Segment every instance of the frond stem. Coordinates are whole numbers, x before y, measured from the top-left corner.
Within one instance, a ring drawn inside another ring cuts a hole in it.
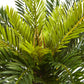
[[[72,75],[70,71],[69,70],[65,65],[61,64],[63,66],[70,76],[72,83],[74,84],[74,80],[72,79]]]
[[[67,35],[70,35],[74,30],[81,22],[84,18],[84,15],[76,24],[69,32],[65,35],[60,44],[69,36]],[[58,46],[55,51],[57,52],[57,51],[59,47],[60,46]]]
[[[62,42],[66,39],[69,34],[72,33],[72,32],[80,23],[84,18],[84,15],[77,23],[72,29],[68,32],[62,40]]]
[[[20,76],[16,82],[15,84],[19,84],[18,83],[26,72],[28,71],[28,67]]]

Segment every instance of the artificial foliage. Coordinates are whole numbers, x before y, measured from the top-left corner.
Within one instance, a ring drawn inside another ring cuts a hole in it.
[[[46,0],[46,4],[43,0],[16,0],[15,2],[17,7],[17,11],[16,11],[12,8],[6,7],[6,9],[1,8],[0,11],[0,84],[83,84],[84,74],[84,2],[80,0],[81,1],[74,2],[73,6],[69,7],[71,8],[66,9],[66,6],[62,5],[59,5],[59,0],[57,0],[57,2],[53,0],[50,1]],[[52,3],[57,5],[53,6]]]

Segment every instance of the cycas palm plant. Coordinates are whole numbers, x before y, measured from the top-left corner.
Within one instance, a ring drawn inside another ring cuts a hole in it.
[[[3,24],[0,24],[0,83],[3,84],[82,84],[81,80],[84,79],[83,69],[84,65],[84,64],[82,59],[84,55],[83,54],[84,44],[83,39],[82,37],[80,42],[76,41],[74,45],[70,46],[73,40],[78,38],[84,31],[84,2],[82,2],[74,3],[74,6],[67,10],[67,13],[65,7],[59,6],[56,7],[51,13],[51,15],[46,18],[46,6],[43,0],[17,0],[16,3],[17,6],[19,11],[17,12],[12,8],[6,7],[6,11],[8,19],[8,24],[4,24],[6,25],[4,27]]]

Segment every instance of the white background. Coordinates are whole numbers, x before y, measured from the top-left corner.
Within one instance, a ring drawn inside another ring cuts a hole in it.
[[[11,7],[15,8],[16,6],[15,7],[15,2],[14,1],[16,0],[0,0],[0,8],[3,4],[4,8],[6,5],[10,5],[8,6]],[[59,1],[63,1],[65,0],[61,0]]]
[[[15,9],[15,2],[14,1],[16,0],[0,0],[0,8],[3,4],[4,8],[6,5],[9,5],[9,7],[14,7]]]

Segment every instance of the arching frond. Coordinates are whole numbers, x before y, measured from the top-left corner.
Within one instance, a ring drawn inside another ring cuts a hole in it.
[[[46,5],[47,17],[49,14],[50,16],[52,12],[56,6],[59,6],[60,2],[60,0],[46,0]]]
[[[12,46],[15,50],[16,47],[19,48],[19,42],[22,37],[19,35],[21,34],[19,34],[13,30],[13,28],[7,26],[5,29],[4,27],[0,25],[0,30],[1,34],[0,32],[0,38],[1,40],[0,45],[3,47],[11,47],[12,49]],[[3,44],[4,44],[4,45],[3,46]]]
[[[10,24],[8,20],[8,15],[7,17],[6,11],[3,7],[3,5],[0,9],[0,20],[1,26],[2,24],[5,28],[5,26]]]
[[[22,16],[23,15],[25,11],[24,10],[24,5],[25,5],[22,0],[15,0],[15,5],[18,7],[16,7],[18,11],[18,14],[19,12]]]
[[[23,21],[22,17],[21,19],[19,14],[18,16],[18,13],[13,11],[12,7],[9,11],[9,8],[7,6],[6,12],[7,10],[7,14],[9,18],[9,21],[12,25],[15,31],[19,33],[24,39],[29,41],[30,42],[31,41],[32,43],[33,39],[33,33],[34,33],[28,24],[24,21]]]
[[[68,47],[64,45],[70,42],[70,39],[76,38],[78,37],[80,33],[84,31],[84,28],[80,26],[82,26],[84,22],[84,20],[83,22],[84,16],[82,16],[82,8],[81,1],[77,6],[75,2],[74,7],[75,8],[71,8],[71,9],[66,12],[68,13],[64,12],[65,11],[61,8],[63,7],[57,7],[55,11],[52,13],[52,17],[49,17],[49,22],[47,22],[47,24],[44,29],[45,40],[47,45],[45,46],[50,46],[48,47],[55,49],[53,50],[57,51],[62,48],[66,47]]]
[[[23,84],[25,83],[26,84],[30,84],[28,83],[32,84],[33,74],[32,70],[28,67],[29,65],[26,60],[22,55],[21,53],[19,57],[19,54],[16,55],[13,53],[8,49],[8,50],[4,48],[2,49],[0,49],[1,54],[0,52],[0,59],[1,57],[0,62],[0,79],[1,79],[0,83],[2,83],[9,84],[7,83],[11,84],[15,83],[14,84],[22,83]],[[27,81],[26,79],[27,77]],[[23,57],[20,57],[21,56]]]
[[[68,51],[66,55],[65,53],[66,56],[63,56],[65,52],[66,54],[66,51],[63,52],[63,51],[59,53],[56,53],[55,62],[50,63],[52,64],[53,67],[54,65],[54,70],[55,70],[53,74],[55,75],[59,75],[56,77],[58,80],[58,81],[61,80],[60,82],[66,81],[64,82],[67,83],[67,82],[70,83],[70,82],[73,83],[78,83],[76,84],[80,83],[80,80],[82,80],[84,78],[83,75],[84,71],[83,73],[83,66],[81,56],[81,52],[79,48],[78,49],[79,45],[78,43],[77,47],[73,47],[71,51],[70,49],[69,53]],[[78,77],[82,77],[82,79],[78,79],[80,78]],[[83,46],[82,43],[81,46]]]

